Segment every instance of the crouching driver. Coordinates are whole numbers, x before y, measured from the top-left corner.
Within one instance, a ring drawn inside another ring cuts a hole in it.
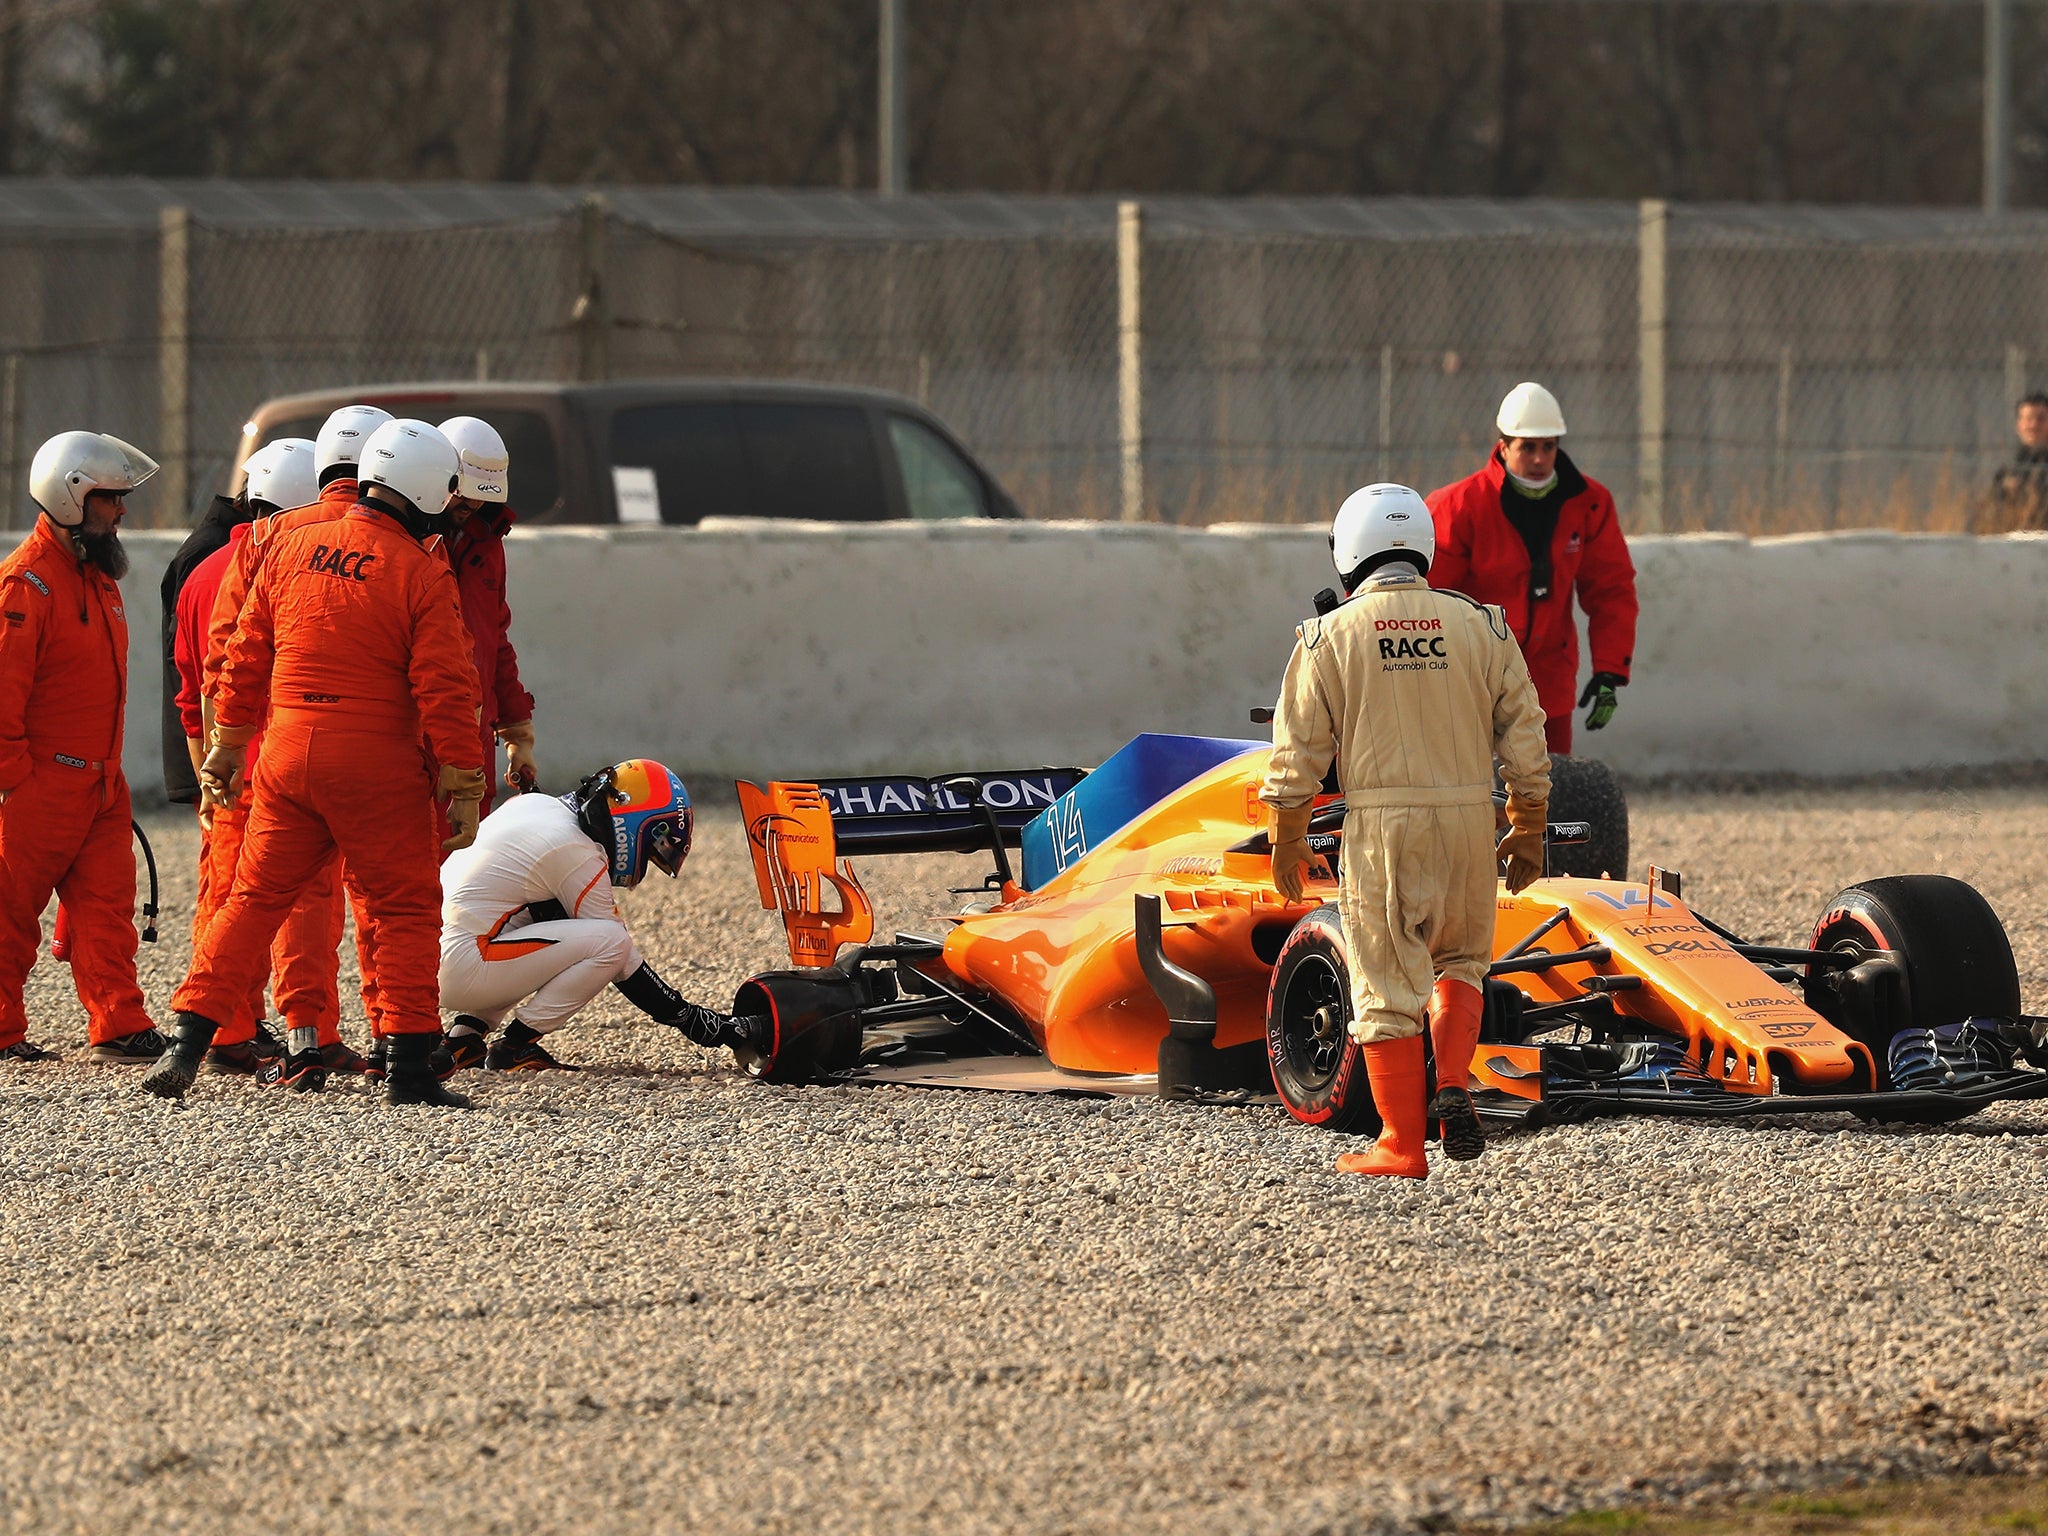
[[[678,778],[659,762],[639,758],[602,769],[562,798],[533,794],[514,797],[483,821],[474,843],[442,864],[443,914],[440,1007],[456,1014],[435,1064],[442,1074],[479,1065],[495,1070],[538,1070],[562,1067],[541,1042],[612,984],[644,1013],[706,1047],[747,1045],[765,1021],[734,1019],[685,1001],[643,960],[614,903],[613,889],[638,886],[651,864],[674,878],[690,848],[693,818],[687,792]],[[502,1023],[506,1028],[496,1041],[486,1039]]]
[[[1274,748],[1260,797],[1270,805],[1273,883],[1288,900],[1300,900],[1311,855],[1306,840],[1312,800],[1334,757],[1346,804],[1338,904],[1352,965],[1352,1035],[1361,1045],[1383,1131],[1372,1151],[1339,1158],[1339,1172],[1424,1178],[1427,1119],[1441,1120],[1444,1154],[1458,1161],[1480,1156],[1484,1141],[1466,1088],[1482,1015],[1481,983],[1492,955],[1497,856],[1507,857],[1509,888],[1519,891],[1542,872],[1549,775],[1543,711],[1503,612],[1426,583],[1435,540],[1429,510],[1413,489],[1377,483],[1347,497],[1334,522],[1331,550],[1349,600],[1301,627],[1274,717]],[[1491,793],[1495,757],[1509,792],[1510,834],[1496,851]],[[1425,1106],[1424,1007],[1436,1058],[1438,1094]]]

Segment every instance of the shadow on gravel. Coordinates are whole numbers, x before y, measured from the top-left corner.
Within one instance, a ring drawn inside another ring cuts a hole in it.
[[[1804,1116],[1789,1114],[1744,1121],[1712,1122],[1672,1118],[1666,1124],[1710,1131],[1730,1137],[1792,1132],[1821,1136],[1849,1135],[1877,1140],[1913,1140],[1927,1138],[2014,1139],[2048,1137],[2048,1124],[1976,1123],[1969,1120],[1929,1126],[1910,1122],[1865,1122],[1848,1115]],[[1570,1136],[1603,1124],[1643,1126],[1655,1123],[1655,1116],[1617,1116],[1585,1123],[1527,1127],[1488,1126],[1485,1137],[1489,1148],[1511,1145],[1547,1135]]]

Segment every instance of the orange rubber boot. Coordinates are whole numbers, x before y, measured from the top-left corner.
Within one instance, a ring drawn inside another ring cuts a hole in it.
[[[1485,1139],[1468,1091],[1471,1063],[1479,1039],[1483,1010],[1483,992],[1472,984],[1443,977],[1435,983],[1429,1007],[1430,1027],[1438,1088],[1428,1107],[1428,1116],[1440,1122],[1442,1147],[1446,1156],[1455,1161],[1472,1161],[1483,1154]]]
[[[1424,1045],[1421,1035],[1363,1045],[1371,1094],[1384,1126],[1372,1151],[1341,1156],[1334,1165],[1339,1172],[1418,1179],[1427,1178]]]

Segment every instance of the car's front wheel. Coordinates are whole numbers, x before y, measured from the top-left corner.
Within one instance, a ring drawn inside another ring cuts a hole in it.
[[[2022,1010],[2016,963],[2003,924],[1984,897],[1969,884],[1945,875],[1886,876],[1854,884],[1834,896],[1817,922],[1809,945],[1816,950],[1857,949],[1898,955],[1903,986],[1839,988],[1834,998],[1809,985],[1809,999],[1840,1028],[1869,1047],[1881,1077],[1887,1075],[1888,1052],[1895,1034],[1904,1029],[1933,1029],[1981,1018],[2015,1019]]]
[[[1300,920],[1283,944],[1274,966],[1267,1006],[1267,1051],[1273,1082],[1290,1113],[1298,1120],[1339,1132],[1377,1134],[1381,1123],[1370,1094],[1364,1053],[1351,1035],[1351,963],[1337,906],[1326,903]]]

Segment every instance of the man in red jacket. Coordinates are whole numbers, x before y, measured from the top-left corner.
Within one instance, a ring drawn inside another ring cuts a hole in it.
[[[1629,681],[1638,612],[1634,570],[1610,492],[1580,471],[1558,444],[1566,429],[1557,400],[1540,384],[1524,382],[1507,394],[1496,421],[1501,438],[1482,470],[1427,497],[1435,523],[1436,555],[1428,573],[1429,583],[1505,609],[1545,711],[1549,750],[1566,755],[1571,750],[1573,697],[1580,660],[1573,596],[1587,615],[1593,673],[1577,703],[1588,707],[1587,730],[1602,730],[1616,712],[1616,690]]]
[[[455,530],[447,546],[456,575],[463,617],[473,640],[482,707],[480,729],[483,760],[489,770],[497,743],[505,744],[507,759],[502,784],[515,792],[533,787],[535,774],[533,717],[535,701],[520,682],[517,657],[509,636],[511,617],[506,592],[506,562],[502,538],[515,519],[508,503],[509,453],[498,431],[477,417],[446,419],[438,428],[455,447],[461,460],[461,488],[449,511]],[[487,782],[482,812],[491,811],[497,785]]]
[[[52,1054],[28,1042],[23,988],[41,940],[40,918],[54,891],[70,914],[73,982],[88,1015],[88,1038],[94,1060],[147,1064],[165,1049],[147,1014],[136,975],[135,886],[129,789],[122,767],[129,631],[118,580],[129,567],[117,533],[127,493],[153,476],[158,464],[124,441],[93,432],[72,431],[46,441],[31,462],[30,490],[41,513],[22,545],[0,563],[0,1059],[38,1061]]]

